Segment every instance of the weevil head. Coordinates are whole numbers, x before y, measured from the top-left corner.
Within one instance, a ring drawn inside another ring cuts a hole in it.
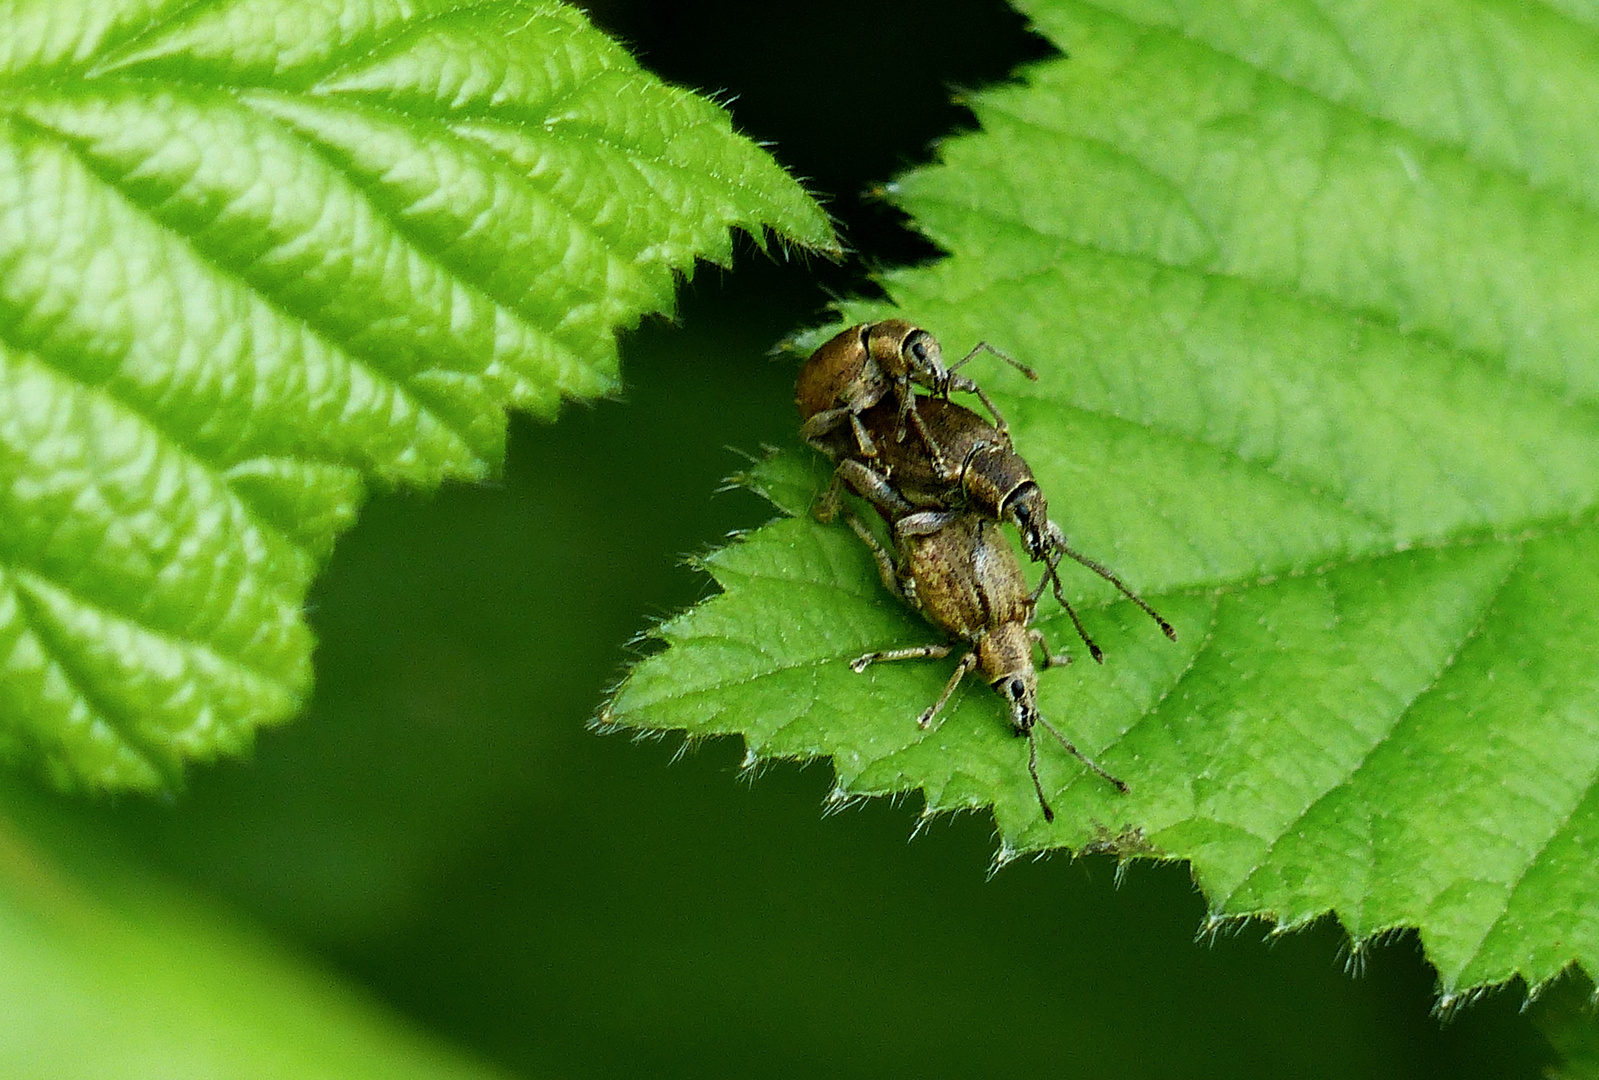
[[[1037,676],[1032,657],[1032,641],[1023,622],[1011,622],[994,628],[977,643],[979,668],[994,690],[1005,702],[1011,723],[1018,734],[1028,734],[1038,722]]]
[[[891,380],[901,384],[916,383],[939,393],[947,393],[950,375],[943,361],[941,346],[933,335],[903,320],[885,320],[868,327],[868,348],[872,357]]]
[[[1056,524],[1049,520],[1047,503],[1041,489],[1031,478],[1025,483],[1019,485],[1009,494],[1001,515],[1017,527],[1031,559],[1035,561],[1048,560],[1050,553],[1064,545],[1064,538]]]

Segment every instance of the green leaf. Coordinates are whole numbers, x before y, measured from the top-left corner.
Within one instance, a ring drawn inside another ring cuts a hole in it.
[[[1116,568],[1179,627],[1176,645],[1086,571],[1069,583],[1110,660],[1042,674],[1044,713],[1133,788],[1123,797],[1045,742],[1041,769],[1059,818],[1046,826],[996,700],[977,686],[932,734],[911,723],[948,675],[949,662],[850,671],[843,661],[870,650],[937,640],[931,629],[889,599],[850,532],[796,516],[763,527],[705,562],[725,592],[659,630],[670,649],[639,664],[606,713],[617,724],[743,734],[753,756],[830,756],[840,798],[921,789],[929,813],[993,806],[1002,854],[1094,845],[1190,862],[1218,920],[1260,915],[1294,928],[1333,911],[1358,942],[1394,927],[1417,927],[1448,996],[1517,976],[1537,985],[1573,963],[1599,971],[1599,663],[1599,288],[1599,19],[1548,6],[1439,0],[1382,6],[1027,2],[1023,9],[1065,54],[968,99],[981,129],[943,144],[940,163],[902,177],[893,196],[949,257],[883,279],[894,306],[848,305],[851,320],[897,310],[937,334],[955,356],[983,338],[1039,369],[1036,385],[992,361],[967,367],[995,396],[1074,546]],[[762,466],[761,485],[797,516],[822,482],[817,464],[781,459]],[[1072,633],[1048,599],[1039,623],[1057,645]]]
[[[1559,1056],[1559,1064],[1545,1072],[1551,1080],[1599,1080],[1599,1024],[1595,1015],[1594,985],[1588,979],[1566,979],[1540,996],[1532,1008],[1533,1022]]]
[[[720,107],[653,79],[571,8],[545,2],[337,3],[37,0],[0,6],[0,757],[31,765],[63,787],[158,788],[174,782],[184,761],[240,750],[257,726],[291,717],[309,690],[311,640],[301,612],[309,580],[372,483],[429,485],[490,475],[501,461],[507,406],[553,418],[562,400],[605,394],[616,387],[615,329],[672,306],[674,282],[700,258],[729,263],[732,226],[831,251],[836,246],[824,214],[765,152],[735,134]]]
[[[499,1075],[432,1040],[314,964],[267,940],[261,931],[133,866],[59,808],[11,789],[0,798],[0,1013],[6,1017],[6,1037],[0,1040],[0,1073],[13,1080],[278,1080],[487,1080]]]

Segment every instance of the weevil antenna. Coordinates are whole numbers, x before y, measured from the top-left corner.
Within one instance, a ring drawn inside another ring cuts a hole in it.
[[[1004,352],[984,341],[980,341],[960,360],[946,369],[952,373],[973,359],[982,352],[988,352],[998,357],[1018,370],[1031,381],[1037,381],[1038,377],[1035,371]]]
[[[1047,800],[1040,779],[1037,766],[1037,746],[1033,730],[1029,729],[1027,735],[1029,743],[1029,753],[1028,768],[1034,786],[1038,801],[1047,823],[1052,823],[1054,819],[1054,812]]]
[[[1063,535],[1056,529],[1052,538],[1053,544],[1059,551],[1108,581],[1156,622],[1168,638],[1175,642],[1178,638],[1174,627],[1133,591],[1113,572],[1106,566],[1076,551],[1065,542]],[[1057,577],[1057,598],[1065,605],[1059,590]]]
[[[1104,660],[1103,652],[1087,632],[1074,608],[1065,598],[1059,582],[1058,575],[1052,579],[1054,583],[1054,593],[1058,601],[1069,617],[1077,633],[1088,649],[1093,659],[1098,663],[1103,664]]]
[[[1053,735],[1067,751],[1080,760],[1088,768],[1113,785],[1124,794],[1129,792],[1130,788],[1124,781],[1110,773],[1084,754],[1057,729],[1040,715],[1036,721]]]

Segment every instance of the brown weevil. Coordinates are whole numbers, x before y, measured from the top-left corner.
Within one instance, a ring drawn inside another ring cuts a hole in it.
[[[956,370],[985,350],[997,355],[1036,381],[1036,372],[982,341],[958,362],[946,368],[939,343],[933,335],[904,320],[893,319],[850,327],[818,347],[802,366],[796,382],[796,403],[802,420],[801,437],[821,450],[820,441],[835,430],[848,429],[861,456],[876,458],[881,432],[874,438],[861,423],[860,414],[891,397],[897,422],[892,439],[901,443],[912,426],[939,470],[948,468],[942,449],[930,434],[918,412],[913,385],[923,386],[942,400],[955,390],[976,394],[995,419],[995,429],[1003,438],[1008,427],[987,393]]]
[[[838,463],[832,485],[817,506],[816,517],[825,521],[836,515],[841,485],[871,502],[900,531],[912,529],[933,533],[968,511],[995,521],[1008,521],[1016,527],[1032,560],[1044,562],[1046,579],[1095,660],[1103,663],[1103,652],[1086,632],[1072,605],[1065,598],[1057,566],[1067,556],[1105,579],[1156,621],[1168,638],[1176,640],[1175,629],[1107,567],[1071,548],[1059,526],[1049,518],[1047,502],[1029,464],[1012,446],[1009,437],[971,410],[947,400],[922,397],[917,410],[930,437],[944,450],[943,466],[913,445],[882,437],[897,423],[893,405],[883,401],[857,418],[868,437],[877,439],[877,458],[868,460],[854,454],[853,440],[838,431],[812,442]]]
[[[1041,589],[1029,589],[1017,558],[995,522],[967,512],[926,530],[915,513],[897,521],[893,530],[898,562],[854,514],[846,520],[872,551],[884,585],[951,638],[971,645],[934,703],[918,716],[918,725],[929,729],[964,677],[976,669],[1006,703],[1013,731],[1029,740],[1028,769],[1046,822],[1055,819],[1038,774],[1035,728],[1041,726],[1090,769],[1125,793],[1129,786],[1090,759],[1040,714],[1037,701],[1037,676],[1033,656],[1034,645],[1042,648],[1044,667],[1071,662],[1069,657],[1052,655],[1042,632],[1031,625]],[[874,663],[949,656],[957,646],[952,642],[873,652],[850,663],[858,674]]]

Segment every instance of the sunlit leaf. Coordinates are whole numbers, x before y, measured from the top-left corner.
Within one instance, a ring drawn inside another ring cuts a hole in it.
[[[350,524],[367,487],[484,477],[499,467],[508,406],[552,418],[563,399],[593,397],[617,386],[615,330],[672,305],[675,280],[701,258],[728,262],[731,226],[819,248],[834,245],[824,214],[765,152],[735,134],[720,107],[653,79],[573,9],[546,2],[337,3],[24,0],[0,8],[0,756],[35,766],[62,786],[154,788],[173,782],[184,761],[239,749],[257,726],[293,715],[309,688],[311,640],[301,612],[308,583],[338,532]]]

